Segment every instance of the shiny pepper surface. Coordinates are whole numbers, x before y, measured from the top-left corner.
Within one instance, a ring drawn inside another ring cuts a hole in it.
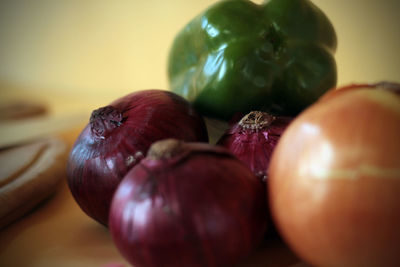
[[[336,35],[333,27],[326,15],[309,0],[271,0],[259,5],[247,0],[224,0],[216,3],[188,23],[176,37],[169,54],[168,71],[171,90],[188,99],[200,113],[206,116],[226,120],[238,113],[246,113],[253,110],[260,110],[282,115],[296,115],[319,98],[326,91],[336,85],[337,76],[334,55],[337,43]]]

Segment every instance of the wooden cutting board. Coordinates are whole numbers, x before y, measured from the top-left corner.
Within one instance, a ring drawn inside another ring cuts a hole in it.
[[[51,137],[47,137],[36,141],[5,149],[0,150],[0,229],[22,216],[41,202],[52,195],[56,191],[62,176],[65,171],[66,147],[64,141]]]

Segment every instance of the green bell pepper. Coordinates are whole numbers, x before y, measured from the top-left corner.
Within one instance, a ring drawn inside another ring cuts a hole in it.
[[[336,85],[337,76],[334,55],[337,43],[336,35],[333,26],[323,12],[309,0],[271,0],[259,5],[247,0],[225,0],[215,4],[196,17],[176,36],[169,55],[168,64],[168,73],[171,90],[192,102],[197,110],[205,116],[228,120],[235,114],[243,114],[255,109],[282,115],[296,115],[319,98],[326,91]]]

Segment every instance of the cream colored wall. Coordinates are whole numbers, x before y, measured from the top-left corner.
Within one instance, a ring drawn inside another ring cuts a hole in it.
[[[5,84],[1,92],[5,93],[9,85],[31,89],[38,93],[48,91],[63,95],[79,95],[85,98],[93,96],[110,99],[134,90],[148,88],[167,88],[166,64],[169,47],[176,32],[195,15],[215,1],[207,0],[120,0],[116,1],[96,0],[0,0],[0,83]],[[400,7],[400,0],[313,0],[330,17],[337,31],[339,42],[338,50],[336,55],[340,84],[351,82],[367,82],[387,79],[400,81],[399,73],[400,67],[400,21],[398,14]]]

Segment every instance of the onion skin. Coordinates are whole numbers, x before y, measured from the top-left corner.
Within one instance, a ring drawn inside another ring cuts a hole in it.
[[[204,121],[194,110],[187,101],[171,92],[156,89],[138,91],[118,99],[106,107],[93,111],[90,123],[85,127],[75,143],[70,155],[67,168],[68,185],[76,201],[85,213],[102,224],[107,226],[109,209],[113,193],[124,175],[146,155],[148,149],[153,142],[167,138],[176,138],[188,141],[208,141],[207,131]]]
[[[180,144],[181,148],[170,153],[169,156],[151,156],[153,147],[165,141],[155,143],[150,149],[149,155],[137,165],[127,174],[115,193],[110,212],[110,231],[117,247],[125,258],[134,266],[158,267],[177,266],[231,266],[251,252],[261,241],[266,230],[265,193],[262,184],[243,163],[238,160],[225,149],[205,144],[194,143]],[[174,151],[169,148],[165,151]]]
[[[292,119],[291,117],[276,116],[276,117],[265,112],[257,111],[252,111],[241,118],[241,120],[228,129],[216,144],[226,148],[249,167],[257,177],[263,181],[267,179],[268,175],[267,171],[272,153],[280,137]]]
[[[330,91],[293,121],[281,138],[273,154],[270,165],[268,185],[271,211],[279,230],[286,241],[299,256],[314,266],[339,267],[400,266],[400,155],[400,84],[390,84],[392,89],[387,88],[388,83],[356,85]]]

